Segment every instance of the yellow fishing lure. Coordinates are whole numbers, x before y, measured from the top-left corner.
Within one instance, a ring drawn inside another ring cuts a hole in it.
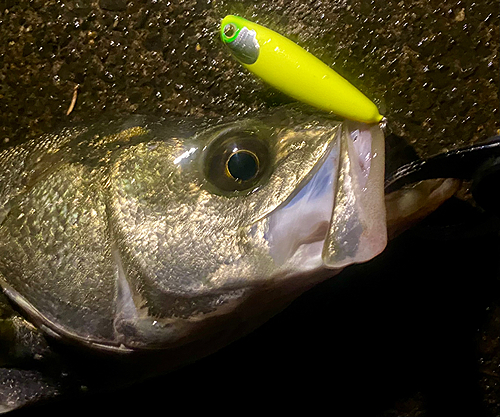
[[[332,112],[345,118],[366,123],[379,123],[383,117],[379,112],[376,105],[345,79],[317,58],[290,40],[269,29],[240,17],[228,14],[222,21],[221,26],[221,38],[235,57],[239,61],[250,71],[277,89],[296,99],[326,111]]]

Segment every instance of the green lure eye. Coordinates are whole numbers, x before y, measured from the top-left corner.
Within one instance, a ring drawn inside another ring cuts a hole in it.
[[[223,33],[226,41],[231,42],[236,37],[238,30],[238,28],[232,23],[228,23],[224,28]]]
[[[242,181],[240,182],[248,181],[254,178],[259,172],[259,161],[257,156],[253,152],[246,150],[238,150],[230,155],[226,163],[226,172],[229,176],[237,181]]]

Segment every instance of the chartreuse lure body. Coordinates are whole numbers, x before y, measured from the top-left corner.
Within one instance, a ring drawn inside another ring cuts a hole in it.
[[[345,118],[366,123],[379,123],[383,117],[379,112],[376,105],[345,79],[317,58],[290,40],[269,29],[240,17],[228,14],[222,21],[221,26],[221,38],[235,57],[239,61],[250,71],[277,89],[296,99],[326,111],[332,112]]]

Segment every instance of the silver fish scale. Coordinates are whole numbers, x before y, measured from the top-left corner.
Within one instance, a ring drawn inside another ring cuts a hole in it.
[[[107,229],[106,210],[103,193],[98,184],[92,184],[92,176],[85,167],[76,164],[62,166],[57,172],[38,182],[37,186],[17,197],[9,214],[0,227],[0,273],[12,288],[32,302],[35,309],[42,312],[53,323],[64,323],[66,327],[73,329],[81,336],[97,339],[109,340],[113,334],[114,301],[116,297],[115,279],[109,279],[116,275],[116,268],[111,260],[109,234]]]

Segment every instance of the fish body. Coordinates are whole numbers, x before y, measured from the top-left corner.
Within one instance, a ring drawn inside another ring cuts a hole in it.
[[[238,16],[228,15],[221,21],[221,38],[224,43],[243,66],[272,86],[292,97],[320,109],[331,112],[348,119],[368,123],[378,123],[383,119],[374,103],[349,82],[317,58],[287,38],[267,28]]]

